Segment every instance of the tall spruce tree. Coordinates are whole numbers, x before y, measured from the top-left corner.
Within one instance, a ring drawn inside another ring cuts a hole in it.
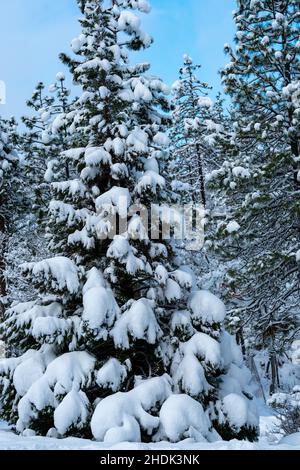
[[[30,100],[27,101],[27,106],[31,112],[31,116],[24,116],[22,120],[26,127],[26,131],[22,137],[22,151],[25,157],[25,166],[26,178],[30,187],[31,212],[32,208],[36,214],[37,218],[41,222],[40,226],[43,227],[43,220],[47,215],[48,208],[51,197],[51,183],[53,179],[57,180],[59,179],[64,180],[70,177],[69,172],[68,163],[59,159],[60,154],[68,143],[69,136],[65,122],[61,119],[61,115],[71,112],[72,103],[70,99],[70,90],[66,89],[65,78],[62,73],[58,73],[56,77],[56,82],[49,87],[49,96],[45,92],[45,86],[42,82],[38,83]]]
[[[64,75],[58,72],[55,83],[49,89],[50,95],[46,95],[44,83],[38,83],[31,98],[27,103],[31,116],[23,117],[22,120],[26,127],[25,132],[18,138],[18,150],[22,158],[19,168],[19,191],[20,195],[18,203],[14,209],[14,227],[7,242],[6,269],[5,273],[7,280],[7,302],[32,299],[32,288],[20,273],[20,265],[28,259],[37,260],[47,256],[48,246],[46,229],[49,204],[52,198],[51,180],[64,180],[69,176],[68,169],[65,162],[59,159],[59,155],[68,143],[70,137],[64,124],[60,119],[61,113],[71,112],[70,91],[66,88]]]
[[[7,247],[12,224],[14,219],[13,214],[15,211],[15,205],[17,201],[18,189],[16,169],[18,162],[18,155],[16,151],[17,139],[15,119],[5,120],[0,117],[0,315],[3,315],[3,303],[7,294],[7,285],[5,272],[6,268]]]
[[[219,286],[222,280],[221,260],[211,248],[211,241],[215,228],[215,223],[209,223],[213,220],[210,215],[211,211],[219,211],[220,207],[216,192],[210,188],[209,181],[211,173],[222,166],[224,159],[224,150],[230,138],[231,124],[230,116],[225,114],[223,97],[219,94],[214,102],[209,96],[211,89],[206,83],[202,83],[197,75],[202,66],[194,64],[189,56],[185,54],[183,66],[180,70],[179,79],[173,86],[171,144],[172,159],[170,163],[170,170],[175,180],[172,184],[181,194],[181,200],[186,203],[201,204],[205,210],[202,212],[205,231],[205,242],[203,246],[199,246],[197,253],[184,251],[184,255],[195,267],[197,274],[201,276],[202,281],[205,286],[219,290]]]
[[[299,31],[300,23],[299,0],[240,0],[234,15],[236,26],[236,47],[225,46],[231,62],[223,70],[223,79],[226,90],[232,98],[235,110],[235,119],[231,150],[227,150],[227,159],[221,169],[212,176],[227,196],[226,203],[225,219],[218,227],[221,243],[216,243],[230,260],[238,260],[227,275],[236,299],[237,312],[241,317],[242,324],[251,325],[252,336],[258,347],[267,346],[270,358],[269,367],[272,371],[271,394],[278,386],[278,355],[299,332],[299,272],[300,215],[299,196],[300,184],[299,169],[300,121],[299,117],[300,39]]]
[[[54,257],[23,266],[39,290],[39,296],[33,302],[11,306],[0,329],[9,344],[17,344],[23,355],[0,362],[1,414],[23,432],[29,428],[41,434],[93,436],[98,440],[109,442],[167,439],[177,441],[186,437],[209,440],[232,437],[254,439],[257,435],[257,420],[247,390],[249,375],[235,341],[223,329],[225,310],[223,303],[207,291],[198,291],[191,270],[176,265],[172,241],[164,240],[159,229],[154,237],[147,223],[151,204],[167,206],[178,200],[171,188],[167,170],[169,164],[168,139],[164,133],[168,107],[166,87],[160,79],[146,75],[148,64],[130,65],[127,52],[150,46],[152,39],[141,30],[139,17],[132,10],[147,12],[151,9],[145,0],[89,0],[84,3],[81,35],[72,41],[72,48],[78,58],[63,57],[83,91],[72,112],[60,115],[79,145],[65,148],[60,157],[71,166],[73,178],[52,183],[55,197],[51,202],[49,226]],[[120,230],[111,240],[111,216],[115,216]],[[124,220],[131,205],[128,223]]]
[[[178,180],[188,184],[189,199],[206,207],[208,198],[206,183],[206,177],[212,169],[220,166],[219,157],[216,147],[216,140],[220,138],[225,130],[223,125],[225,121],[222,109],[222,102],[220,96],[215,106],[208,95],[210,89],[208,84],[201,82],[197,75],[200,65],[195,65],[189,56],[185,54],[183,66],[180,70],[179,79],[173,86],[174,93],[173,104],[173,123],[171,135],[174,175]]]

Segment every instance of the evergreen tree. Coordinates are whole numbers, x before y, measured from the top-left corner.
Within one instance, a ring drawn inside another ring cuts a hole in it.
[[[19,166],[19,177],[23,179],[19,183],[20,198],[17,205],[14,209],[14,227],[7,242],[6,269],[5,273],[7,280],[7,302],[32,299],[32,288],[20,273],[20,265],[28,259],[37,260],[47,256],[48,250],[47,235],[45,231],[49,204],[52,198],[51,180],[63,180],[69,176],[68,169],[64,162],[59,160],[59,155],[68,143],[69,136],[65,125],[60,119],[61,113],[71,111],[71,104],[69,100],[70,91],[65,87],[65,79],[63,73],[57,73],[56,83],[50,86],[51,97],[46,95],[43,83],[38,84],[31,98],[27,104],[33,115],[21,118],[26,127],[26,132],[21,135],[18,141],[18,151],[22,156],[22,160]]]
[[[215,224],[209,222],[214,219],[210,215],[213,210],[216,215],[220,210],[220,201],[216,192],[211,189],[209,183],[211,173],[222,166],[224,159],[224,149],[227,145],[230,137],[231,125],[230,116],[225,115],[224,102],[219,93],[214,103],[209,96],[210,87],[206,83],[202,83],[198,77],[199,65],[195,65],[190,57],[185,54],[183,66],[180,70],[179,79],[173,86],[173,116],[171,134],[171,147],[172,159],[170,163],[170,169],[175,179],[172,184],[180,193],[182,200],[186,203],[202,204],[205,209],[202,213],[205,233],[205,242],[203,247],[199,246],[197,252],[184,251],[185,258],[194,265],[197,274],[201,276],[202,282],[208,289],[212,288],[219,291],[222,277],[221,261],[211,249],[211,242],[215,229]]]
[[[59,160],[59,155],[68,143],[69,137],[65,123],[61,119],[62,113],[66,114],[71,111],[70,92],[66,87],[65,82],[65,78],[62,73],[58,73],[54,84],[49,87],[51,96],[45,94],[45,87],[43,83],[38,83],[30,100],[27,101],[27,106],[33,115],[21,118],[27,129],[22,138],[22,151],[25,157],[25,168],[26,176],[30,190],[31,212],[33,208],[41,227],[43,226],[43,220],[47,215],[48,208],[51,197],[51,183],[53,179],[57,180],[60,179],[64,180],[70,178],[68,164]]]
[[[23,266],[40,292],[34,301],[11,306],[0,331],[8,343],[17,344],[23,355],[0,362],[1,409],[3,417],[14,423],[20,433],[29,428],[41,434],[93,436],[98,440],[109,442],[167,439],[177,441],[186,437],[209,440],[234,437],[254,440],[257,435],[257,420],[246,388],[250,378],[234,339],[223,330],[225,311],[223,303],[208,291],[198,291],[193,274],[188,268],[177,265],[172,241],[164,239],[159,222],[149,227],[148,222],[151,205],[166,207],[179,200],[168,179],[169,155],[167,151],[169,141],[164,132],[168,118],[167,88],[160,79],[146,75],[148,64],[130,65],[128,51],[149,47],[152,39],[141,30],[140,19],[133,11],[149,12],[146,0],[86,0],[81,35],[71,42],[78,59],[62,56],[83,91],[72,112],[61,115],[60,122],[65,122],[76,143],[66,147],[60,156],[71,168],[72,179],[52,183],[55,198],[50,204],[49,230],[54,257]],[[112,237],[112,215],[117,220],[118,234]],[[130,205],[129,219],[125,220]],[[164,220],[164,210],[159,217]]]
[[[240,0],[234,15],[237,31],[235,48],[225,46],[231,62],[223,70],[223,79],[227,93],[233,98],[235,119],[234,128],[231,138],[231,147],[227,148],[227,158],[222,168],[213,174],[213,178],[226,196],[225,219],[217,225],[221,242],[216,244],[228,259],[233,261],[232,268],[228,273],[228,283],[235,298],[236,309],[234,316],[240,315],[241,323],[250,327],[254,342],[259,347],[266,346],[269,352],[272,372],[271,393],[278,387],[278,356],[299,331],[297,327],[299,311],[299,212],[299,145],[300,141],[299,98],[300,59],[299,22],[299,0]]]
[[[16,124],[14,119],[6,120],[0,118],[0,314],[2,317],[3,311],[3,306],[7,293],[7,285],[5,272],[6,268],[7,245],[12,224],[14,219],[13,214],[15,211],[15,205],[17,197],[18,189],[16,170],[18,162],[18,156],[15,149],[17,143]]]
[[[224,127],[225,121],[221,98],[214,104],[208,95],[209,85],[198,80],[197,73],[201,66],[195,65],[190,57],[185,54],[183,66],[180,70],[179,79],[173,86],[174,93],[173,104],[173,125],[171,135],[174,173],[178,180],[188,184],[189,199],[206,207],[208,197],[206,183],[206,177],[212,169],[220,166],[219,157],[216,147],[216,141],[225,131]]]

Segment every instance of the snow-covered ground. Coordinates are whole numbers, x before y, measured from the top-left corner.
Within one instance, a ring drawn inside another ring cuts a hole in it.
[[[261,437],[258,443],[252,443],[234,440],[229,442],[222,441],[211,444],[207,443],[197,443],[187,440],[177,444],[171,444],[166,442],[162,442],[154,444],[124,443],[116,445],[110,447],[105,444],[88,440],[75,438],[59,439],[39,437],[22,437],[15,434],[10,430],[6,423],[0,422],[0,450],[93,450],[97,451],[106,450],[300,450],[300,433],[284,438],[279,444],[276,435],[270,437],[270,432],[274,426],[276,419],[267,407],[261,405],[260,409],[261,415],[260,419],[261,433]]]

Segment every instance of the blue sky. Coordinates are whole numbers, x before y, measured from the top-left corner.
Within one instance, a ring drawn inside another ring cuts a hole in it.
[[[42,80],[48,85],[53,81],[56,73],[65,69],[59,62],[58,55],[61,51],[69,52],[69,43],[79,32],[78,18],[80,14],[75,0],[0,0],[0,9],[1,26],[0,33],[0,79],[5,81],[7,89],[7,104],[0,107],[1,114],[5,116],[15,115],[18,117],[26,111],[25,103],[38,81]],[[187,52],[203,67],[201,78],[213,85],[216,91],[221,90],[218,70],[227,62],[223,52],[223,43],[232,41],[234,30],[231,13],[235,6],[236,0],[151,0],[152,12],[148,15],[144,15],[144,29],[153,35],[155,42],[151,49],[139,54],[139,60],[152,62],[152,72],[162,77],[170,85],[176,80],[183,54]]]

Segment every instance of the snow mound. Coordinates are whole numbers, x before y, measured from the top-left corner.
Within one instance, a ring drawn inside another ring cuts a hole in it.
[[[170,303],[181,299],[182,297],[182,292],[180,287],[178,283],[172,279],[168,278],[166,282],[166,286],[164,292],[166,300]]]
[[[85,295],[87,291],[93,288],[97,287],[101,287],[105,288],[106,286],[106,282],[104,278],[103,274],[101,271],[94,267],[87,274],[87,280],[84,286],[82,291],[84,296]]]
[[[87,425],[90,415],[89,411],[90,405],[89,401],[85,393],[80,390],[73,389],[65,396],[63,400],[56,409],[54,413],[54,421],[55,427],[60,434],[62,435],[66,434],[68,430],[76,427],[78,429],[84,429]]]
[[[83,298],[83,302],[84,310],[82,318],[84,322],[86,322],[90,330],[98,331],[97,338],[103,337],[104,330],[103,329],[104,326],[111,327],[118,316],[119,312],[119,308],[114,297],[112,290],[101,287],[93,287],[86,292]]]
[[[197,358],[192,354],[186,354],[176,368],[173,377],[175,388],[178,392],[181,391],[186,393],[193,397],[198,398],[203,394],[207,393],[211,388],[208,383],[205,377],[205,373],[203,367]]]
[[[137,184],[135,190],[140,195],[147,191],[151,191],[154,194],[156,194],[158,189],[162,189],[164,188],[166,183],[165,178],[153,171],[146,171]]]
[[[119,450],[152,451],[172,451],[176,453],[179,450],[186,451],[188,450],[196,452],[203,451],[220,451],[229,450],[234,451],[283,450],[287,451],[300,450],[300,445],[279,443],[278,445],[270,444],[263,440],[257,443],[251,443],[244,440],[240,441],[236,439],[229,441],[218,440],[214,442],[194,442],[194,440],[184,440],[179,443],[166,442],[166,441],[148,444],[136,442],[123,442],[119,444],[113,444],[98,442],[86,439],[71,437],[62,439],[55,436],[51,437],[30,436],[24,437],[13,433],[6,424],[0,421],[0,450],[45,450],[68,451],[72,450],[93,451],[101,452],[109,450],[115,451]]]
[[[130,361],[128,361],[124,364],[121,364],[116,358],[112,358],[101,367],[97,374],[96,381],[99,387],[106,389],[108,388],[114,392],[117,392],[122,384],[126,378],[131,367]]]
[[[197,323],[207,324],[211,325],[217,323],[221,323],[224,321],[226,314],[226,309],[224,303],[218,298],[214,295],[208,291],[204,290],[200,290],[192,294],[189,300],[189,307],[192,312],[192,319]]]
[[[258,424],[258,419],[255,408],[250,405],[249,400],[242,396],[234,393],[231,393],[222,400],[221,409],[224,415],[225,420],[238,432],[245,426],[256,427]]]
[[[124,219],[127,215],[127,211],[130,205],[130,196],[128,188],[114,187],[113,188],[100,196],[96,200],[96,208],[99,213],[102,210],[108,210],[110,214],[113,210],[119,214]]]
[[[48,305],[41,305],[28,302],[29,303],[20,304],[8,310],[9,317],[5,324],[9,324],[15,322],[17,327],[21,328],[25,327],[28,333],[32,334],[35,323],[37,321],[41,318],[47,318],[49,319],[53,317],[56,318],[60,317],[62,312],[62,307],[59,303],[55,302],[51,303]]]
[[[19,418],[17,424],[17,431],[22,432],[26,429],[30,428],[31,424],[39,420],[39,413],[51,408],[55,410],[54,417],[60,430],[66,432],[69,426],[73,425],[79,421],[79,411],[81,416],[87,416],[83,410],[83,406],[86,401],[81,389],[89,386],[92,382],[92,374],[96,363],[96,359],[88,353],[76,351],[64,354],[50,362],[45,372],[39,379],[34,382],[18,404],[18,410]],[[79,428],[82,429],[83,423],[79,423]],[[71,391],[75,393],[68,396]],[[82,406],[78,408],[80,402]]]
[[[105,287],[105,282],[102,273],[95,268],[89,272],[87,281],[83,289],[83,312],[82,319],[88,328],[88,329],[92,331],[97,339],[107,338],[107,328],[111,327],[119,316],[120,310],[115,299],[113,292],[110,288]]]
[[[78,293],[79,283],[78,271],[76,265],[73,261],[65,257],[59,256],[57,257],[48,259],[35,263],[26,263],[22,265],[22,270],[25,272],[29,272],[40,280],[43,281],[50,281],[52,288],[62,291],[66,288],[72,294]]]
[[[171,323],[171,329],[174,334],[180,333],[180,332],[190,337],[191,337],[194,331],[194,330],[191,319],[191,315],[189,311],[185,310],[180,310],[182,311],[176,311],[172,314]]]
[[[112,335],[116,347],[123,349],[128,349],[130,345],[130,337],[136,340],[145,340],[150,344],[155,344],[162,333],[153,310],[151,301],[147,299],[140,299],[133,303],[129,310],[124,313],[116,323],[112,331]]]
[[[99,164],[106,165],[111,165],[112,163],[111,155],[105,150],[103,148],[89,147],[85,152],[85,161],[87,165],[94,166],[101,165]]]
[[[194,278],[193,273],[186,271],[183,267],[171,273],[170,272],[170,277],[171,277],[182,287],[187,289],[191,289],[193,287],[194,283]]]
[[[162,377],[158,377],[141,382],[138,386],[129,392],[125,393],[120,392],[103,399],[98,405],[92,418],[91,425],[92,432],[95,439],[106,443],[115,444],[125,441],[130,442],[141,442],[141,430],[145,431],[149,436],[159,427],[160,421],[158,417],[149,413],[151,409],[160,404],[160,405],[171,395],[171,386],[169,376],[165,375]]]
[[[126,270],[128,274],[133,275],[140,271],[140,272],[145,271],[143,272],[151,273],[151,269],[150,265],[146,261],[145,257],[141,256],[138,257],[134,255],[138,253],[137,249],[131,246],[127,239],[123,236],[114,236],[114,239],[110,245],[107,254],[108,258],[112,258],[116,260],[120,263],[126,265]]]
[[[300,432],[299,432],[286,436],[284,436],[281,440],[279,444],[282,445],[296,446],[300,447]]]
[[[190,340],[182,345],[181,349],[184,355],[192,355],[208,364],[212,365],[216,367],[220,367],[223,363],[221,355],[221,351],[220,344],[214,339],[204,333],[196,333]]]
[[[205,413],[201,404],[189,396],[181,394],[183,395],[173,395],[168,398],[162,406],[159,416],[160,422],[160,427],[157,438],[166,439],[172,442],[178,442],[186,438],[194,439],[197,442],[201,442],[206,441],[209,434],[209,421]]]
[[[13,375],[13,383],[15,388],[17,392],[21,397],[25,395],[32,385],[35,382],[42,376],[47,366],[51,362],[55,359],[55,355],[53,350],[51,346],[45,346],[39,351],[30,350],[18,360],[19,363],[15,369]]]

